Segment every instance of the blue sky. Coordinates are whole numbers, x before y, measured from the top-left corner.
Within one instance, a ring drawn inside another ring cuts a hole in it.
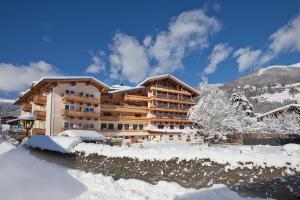
[[[212,1],[191,0],[187,1],[144,1],[140,0],[118,1],[113,0],[107,1],[6,1],[0,1],[0,97],[15,98],[19,92],[27,88],[30,82],[46,75],[87,75],[94,76],[110,85],[119,83],[121,75],[126,84],[133,85],[139,82],[145,77],[152,75],[171,73],[192,86],[197,86],[205,73],[208,78],[209,83],[222,83],[231,81],[250,72],[259,67],[277,64],[287,65],[300,62],[299,56],[300,48],[300,1],[295,0],[257,1],[253,0],[243,1],[234,0]]]

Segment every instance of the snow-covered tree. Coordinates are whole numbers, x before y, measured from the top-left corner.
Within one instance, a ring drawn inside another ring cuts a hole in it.
[[[255,124],[253,124],[252,129],[256,131],[256,132],[267,133],[289,134],[300,134],[300,116],[298,113],[292,112],[285,112],[280,114],[263,118],[263,120]]]
[[[191,107],[188,113],[189,119],[193,121],[198,130],[202,133],[207,137],[213,137],[217,139],[226,139],[227,134],[234,134],[239,133],[240,129],[241,129],[239,121],[239,114],[237,114],[234,106],[230,103],[229,99],[225,96],[224,92],[217,88],[211,88],[207,85],[201,86],[201,95],[199,96],[199,100],[195,106]]]
[[[234,93],[231,98],[230,101],[230,103],[236,107],[237,114],[238,113],[245,114],[246,116],[253,117],[254,115],[254,111],[253,106],[249,101],[243,94],[239,93]]]

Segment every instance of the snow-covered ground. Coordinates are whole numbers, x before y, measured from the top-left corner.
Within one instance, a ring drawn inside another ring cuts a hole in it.
[[[214,145],[209,147],[205,144],[198,145],[166,143],[149,143],[137,144],[129,148],[125,146],[119,147],[115,146],[113,147],[105,145],[81,143],[75,147],[73,151],[77,151],[84,152],[88,155],[94,153],[110,157],[128,157],[137,158],[141,160],[169,160],[173,158],[178,158],[179,160],[208,159],[217,163],[226,165],[226,169],[233,169],[246,167],[251,168],[254,166],[269,167],[287,167],[300,171],[300,145],[294,144],[289,144],[282,147],[280,146],[268,146],[262,145],[254,146],[252,151],[251,146],[239,145]],[[240,163],[248,163],[251,162],[254,164],[241,165]],[[288,168],[287,173],[290,172]]]
[[[264,99],[271,102],[278,102],[282,103],[286,100],[298,100],[296,101],[300,103],[300,93],[294,94],[294,96],[290,95],[289,93],[289,89],[287,89],[283,90],[281,93],[277,93],[269,94],[271,93],[266,93],[260,96]]]
[[[0,161],[1,165],[0,170],[0,195],[1,199],[10,200],[66,200],[121,200],[125,200],[129,199],[136,200],[143,199],[152,200],[199,200],[203,199],[207,200],[222,199],[253,199],[251,198],[243,198],[224,185],[214,185],[211,187],[198,190],[184,188],[175,183],[159,182],[156,186],[142,181],[132,179],[128,180],[121,179],[115,182],[111,177],[106,177],[100,174],[93,174],[65,168],[39,159],[35,157],[22,147],[16,148],[5,141],[0,136]]]

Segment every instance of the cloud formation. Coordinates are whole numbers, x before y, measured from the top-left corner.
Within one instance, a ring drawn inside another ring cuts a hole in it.
[[[221,30],[221,24],[216,18],[207,16],[203,10],[199,9],[199,10],[186,11],[171,20],[166,31],[161,31],[155,36],[146,36],[141,43],[134,37],[121,33],[117,33],[114,38],[111,47],[112,52],[110,56],[111,70],[111,78],[118,79],[121,75],[130,82],[137,83],[149,75],[154,75],[173,72],[184,67],[182,62],[183,58],[191,52],[196,50],[200,50],[209,46],[209,36]]]
[[[23,65],[19,66],[8,63],[0,63],[0,91],[5,92],[18,92],[23,90],[27,88],[32,81],[35,81],[39,79],[44,76],[54,75],[58,75],[57,71],[56,71],[55,67],[43,61],[38,61],[36,62],[32,62],[28,64],[30,65]]]
[[[138,42],[136,38],[121,33],[117,33],[114,37],[113,41],[112,52],[113,52],[110,57],[111,69],[111,73],[110,77],[114,79],[119,79],[121,73],[128,81],[136,83],[147,76],[149,66],[148,59],[146,53],[146,49]]]
[[[221,43],[214,46],[213,50],[208,59],[209,59],[209,64],[204,70],[204,74],[207,75],[214,73],[217,70],[217,66],[228,57],[231,53],[233,49],[226,44]]]
[[[258,50],[251,50],[250,47],[245,47],[247,48],[241,48],[234,52],[234,57],[238,60],[236,60],[238,64],[238,71],[241,72],[245,71],[246,70],[254,65],[258,64],[259,60],[260,55],[261,57],[262,51]]]
[[[105,70],[104,56],[105,56],[104,52],[100,51],[99,54],[100,55],[93,55],[92,58],[92,62],[86,69],[86,73],[90,73],[95,74],[100,73],[100,72]]]
[[[277,57],[283,53],[292,52],[300,52],[300,13],[299,13],[285,25],[281,27],[269,37],[269,38],[266,50],[252,50],[248,47],[239,49],[233,54],[237,59],[239,71],[244,71],[251,67],[256,67],[267,63]]]

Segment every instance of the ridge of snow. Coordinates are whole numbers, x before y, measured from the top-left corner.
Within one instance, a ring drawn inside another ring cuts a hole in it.
[[[300,67],[300,63],[294,63],[296,64],[288,65],[274,65],[262,68],[259,69],[257,75],[259,76],[263,74],[267,71],[271,69],[278,68],[286,68],[288,69],[292,67]]]
[[[214,162],[224,165],[229,169],[242,168],[246,166],[239,163],[247,163],[252,162],[253,166],[268,167],[287,167],[286,163],[291,163],[290,167],[300,172],[300,148],[291,152],[280,146],[266,146],[262,145],[254,146],[253,151],[250,146],[240,145],[231,146],[227,145],[221,145],[208,147],[207,144],[194,145],[183,143],[149,143],[145,143],[134,145],[129,148],[125,146],[117,147],[115,146],[111,147],[106,145],[92,144],[88,144],[82,143],[76,146],[73,150],[73,152],[83,152],[87,155],[94,153],[109,157],[127,157],[136,158],[140,160],[170,160],[174,158],[181,160],[208,159]]]
[[[9,103],[14,103],[15,100],[11,99],[4,98],[0,97],[0,102]]]

